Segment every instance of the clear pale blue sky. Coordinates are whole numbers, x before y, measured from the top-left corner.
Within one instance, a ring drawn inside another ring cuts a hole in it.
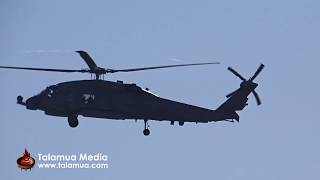
[[[131,121],[115,121],[80,117],[80,127],[75,129],[69,128],[65,118],[46,116],[41,111],[29,111],[16,104],[16,96],[21,94],[26,98],[36,94],[46,86],[69,80],[88,79],[89,75],[32,72],[0,70],[1,94],[0,108],[1,119],[1,179],[177,179],[258,179],[262,180],[281,179],[299,180],[303,179],[316,180],[320,178],[320,134],[319,109],[320,25],[320,1],[310,0],[282,0],[256,1],[252,0],[236,1],[150,1],[145,0],[129,1],[46,1],[38,0],[23,1],[1,0],[0,5],[0,43],[1,65],[58,68],[85,68],[85,64],[76,54],[69,51],[82,49],[88,51],[100,66],[110,68],[121,68],[207,61],[222,61],[221,65],[120,74],[109,76],[109,80],[121,79],[126,82],[134,82],[143,87],[147,87],[163,97],[208,108],[215,108],[225,100],[225,95],[239,86],[240,81],[225,69],[230,65],[247,77],[251,76],[261,62],[267,66],[257,79],[260,84],[257,90],[263,102],[262,106],[257,107],[251,95],[248,106],[241,114],[240,123],[187,124],[183,127],[173,126],[165,122],[151,122],[151,135],[145,138],[142,133],[144,123]],[[15,162],[26,146],[34,154],[42,152],[69,154],[81,152],[93,153],[100,152],[108,154],[110,167],[106,170],[45,170],[36,168],[29,172],[21,172],[16,166]],[[59,52],[35,53],[39,50],[59,50]]]

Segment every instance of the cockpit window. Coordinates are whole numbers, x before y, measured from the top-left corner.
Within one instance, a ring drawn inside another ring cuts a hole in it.
[[[55,91],[55,86],[50,86],[48,87],[39,94],[41,94],[46,96],[50,98],[54,95]]]
[[[53,97],[51,96],[55,93],[54,92],[53,90],[49,88],[48,97]]]

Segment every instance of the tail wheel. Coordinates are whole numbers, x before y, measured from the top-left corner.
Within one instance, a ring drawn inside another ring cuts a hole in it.
[[[144,129],[143,134],[146,136],[150,135],[150,130],[148,129]]]
[[[144,120],[144,127],[143,134],[146,136],[150,135],[150,130],[148,129],[149,125],[148,124],[148,120]]]
[[[68,122],[70,127],[74,128],[78,126],[79,125],[78,116],[76,115],[69,115],[68,118]]]

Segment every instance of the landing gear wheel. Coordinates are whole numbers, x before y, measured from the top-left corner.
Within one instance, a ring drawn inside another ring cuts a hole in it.
[[[143,133],[146,137],[147,136],[150,134],[150,130],[148,129],[144,129]]]
[[[149,125],[148,124],[148,120],[144,120],[144,129],[143,133],[146,137],[147,136],[150,134],[150,130],[148,129]]]
[[[78,126],[79,124],[78,118],[77,115],[71,115],[69,116],[68,117],[68,122],[70,127],[74,128]]]
[[[179,126],[183,126],[184,125],[184,121],[179,121]]]

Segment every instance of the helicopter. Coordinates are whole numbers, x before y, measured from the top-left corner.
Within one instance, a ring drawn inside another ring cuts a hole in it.
[[[177,121],[179,126],[183,126],[185,122],[202,123],[225,121],[230,122],[239,121],[240,118],[236,111],[241,111],[247,106],[248,96],[252,93],[256,100],[258,106],[262,103],[256,91],[258,84],[253,82],[263,69],[264,65],[260,65],[252,77],[248,79],[245,78],[232,68],[228,66],[228,70],[236,76],[242,81],[239,88],[226,96],[227,100],[215,110],[209,109],[162,98],[151,92],[148,88],[144,89],[133,83],[129,84],[119,81],[116,82],[104,80],[103,76],[107,74],[122,72],[131,72],[155,69],[204,65],[219,64],[219,62],[184,64],[124,69],[112,69],[99,67],[88,53],[82,50],[76,51],[88,66],[88,69],[70,70],[72,69],[56,69],[23,67],[0,66],[3,69],[13,69],[71,73],[75,72],[82,73],[89,73],[95,77],[90,80],[81,80],[64,82],[49,86],[38,94],[31,97],[24,101],[22,96],[17,96],[17,104],[24,106],[29,110],[38,110],[43,111],[46,115],[62,117],[66,117],[70,127],[74,128],[79,125],[78,116],[119,120],[131,119],[132,120],[143,120],[144,124],[143,134],[147,137],[150,133],[149,124],[149,120],[164,121],[168,121],[172,126]]]

